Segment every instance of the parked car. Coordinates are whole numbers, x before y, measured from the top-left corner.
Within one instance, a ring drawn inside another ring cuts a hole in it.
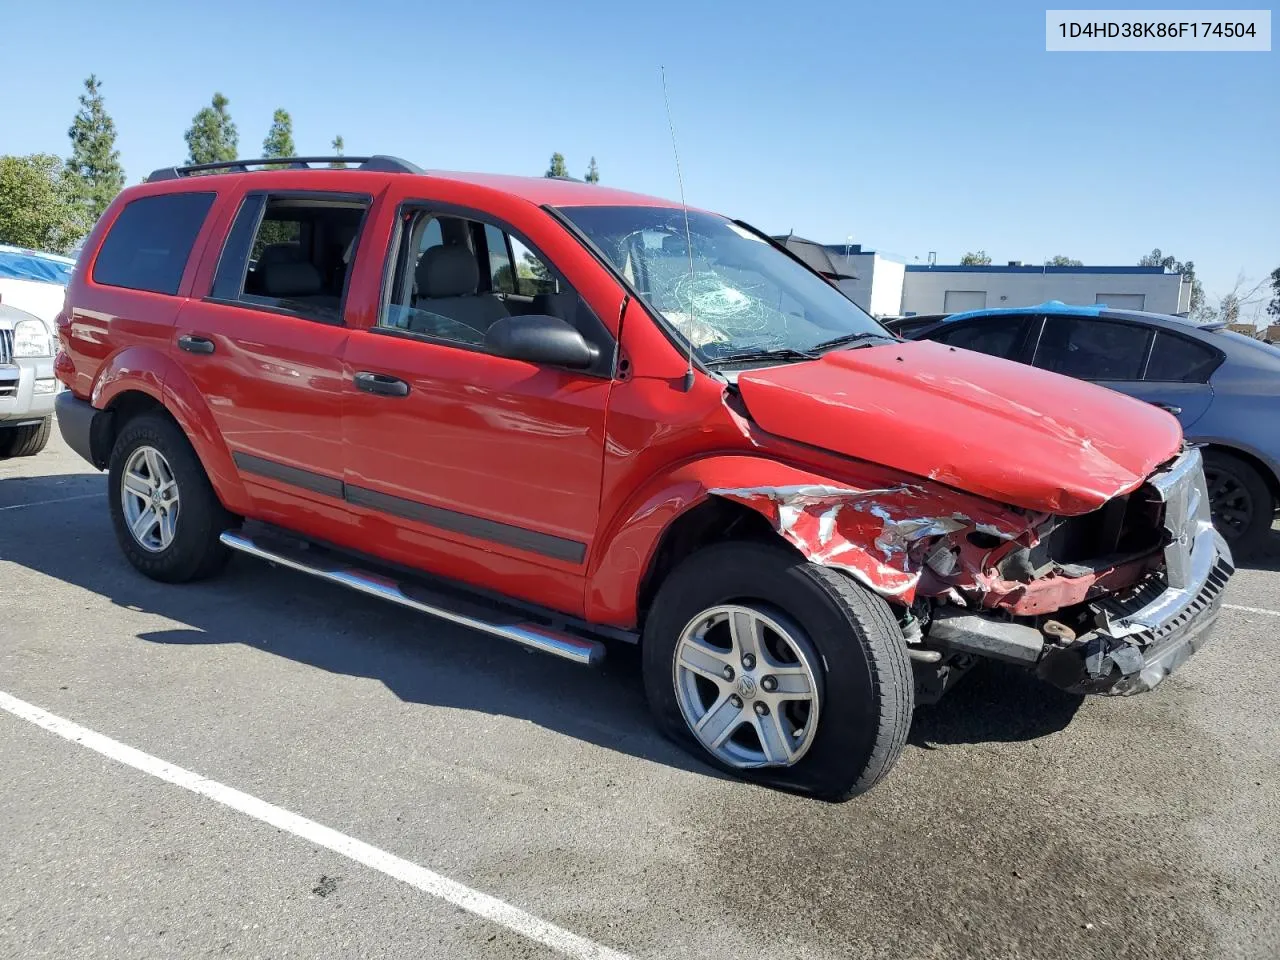
[[[928,339],[1013,360],[1097,383],[1160,407],[1177,416],[1188,441],[1202,448],[1214,523],[1237,551],[1257,547],[1270,533],[1280,496],[1280,348],[1228,330],[1223,323],[1196,325],[1184,318],[1098,306],[1071,306],[1054,301],[1034,307],[988,309],[956,314],[905,335],[917,339]]]
[[[872,787],[900,755],[916,700],[935,697],[979,657],[1009,660],[1070,691],[1131,695],[1151,688],[1210,637],[1232,560],[1209,521],[1201,460],[1168,413],[1089,384],[943,345],[899,341],[798,259],[747,224],[654,198],[557,179],[430,173],[391,157],[346,158],[348,169],[309,168],[323,157],[162,169],[116,198],[85,244],[60,322],[58,423],[69,446],[109,476],[109,509],[122,552],[142,574],[173,583],[214,574],[234,550],[585,664],[599,660],[608,641],[641,643],[646,695],[663,731],[722,769],[762,782],[840,800]]]
[[[50,435],[55,396],[60,386],[53,372],[54,337],[51,326],[37,316],[0,301],[0,459],[19,456],[32,456],[44,449]]]
[[[8,245],[0,245],[0,301],[37,316],[50,325],[64,305],[65,291],[75,260],[67,257]]]

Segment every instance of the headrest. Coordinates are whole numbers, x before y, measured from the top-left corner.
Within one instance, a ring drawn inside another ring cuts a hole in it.
[[[479,270],[475,256],[467,247],[459,245],[448,245],[429,248],[419,262],[415,276],[420,297],[438,298],[471,295],[477,292],[479,281]]]
[[[314,265],[307,261],[268,264],[264,270],[260,266],[263,291],[269,296],[278,297],[294,297],[312,295],[319,293],[322,285],[322,280],[319,272]]]
[[[297,262],[303,260],[301,245],[297,242],[280,242],[265,246],[258,258],[258,265],[265,266],[289,262]]]

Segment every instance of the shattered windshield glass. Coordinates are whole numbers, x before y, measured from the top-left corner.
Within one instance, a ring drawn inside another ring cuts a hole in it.
[[[880,325],[833,286],[754,233],[720,216],[689,210],[687,236],[684,213],[680,208],[632,206],[590,206],[562,209],[562,213],[587,235],[635,288],[650,308],[662,315],[679,334],[690,339],[703,359],[710,362],[748,353],[804,354],[833,340],[857,339],[857,335],[892,338]]]

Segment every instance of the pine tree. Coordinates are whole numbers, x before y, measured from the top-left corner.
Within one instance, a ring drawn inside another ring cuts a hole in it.
[[[201,108],[195,115],[191,126],[185,134],[185,139],[188,146],[188,164],[195,164],[232,161],[238,157],[238,132],[227,111],[229,100],[220,93],[215,93],[210,106]]]
[[[66,162],[65,171],[75,191],[77,205],[86,230],[98,219],[114,197],[124,186],[124,174],[115,145],[116,131],[114,122],[105,111],[100,82],[92,73],[84,82],[85,91],[79,98],[80,107],[68,132],[71,143],[71,155]]]
[[[280,107],[274,111],[272,123],[262,147],[264,157],[292,157],[297,155],[292,133],[292,122],[289,113]]]
[[[588,169],[584,179],[588,184],[598,184],[600,177],[596,159],[593,155],[590,160]]]
[[[331,147],[335,156],[340,157],[344,155],[344,141],[342,135],[340,134],[335,136],[331,143]],[[335,161],[330,163],[330,167],[335,168],[345,168],[347,165],[345,161]]]
[[[548,169],[544,175],[546,178],[559,177],[565,177],[569,176],[564,156],[557,152],[552,154]]]

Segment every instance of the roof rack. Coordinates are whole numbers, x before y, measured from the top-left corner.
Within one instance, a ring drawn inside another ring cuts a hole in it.
[[[147,177],[145,182],[154,182],[177,179],[199,173],[226,172],[247,173],[250,167],[286,167],[292,169],[312,169],[311,165],[319,163],[328,164],[340,162],[355,165],[347,168],[372,172],[423,174],[423,170],[414,163],[392,156],[375,155],[367,157],[349,156],[300,157],[277,157],[253,159],[246,159],[160,168],[154,171]]]

